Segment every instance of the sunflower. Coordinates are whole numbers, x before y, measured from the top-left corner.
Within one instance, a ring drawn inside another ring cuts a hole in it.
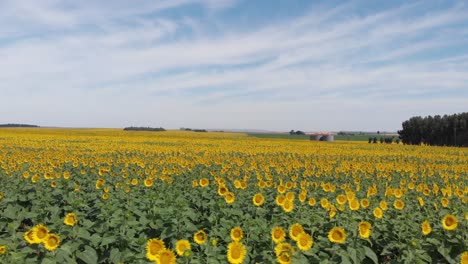
[[[365,198],[363,199],[362,199],[360,203],[363,208],[365,208],[369,207],[370,203],[369,199]]]
[[[44,242],[48,235],[49,231],[46,227],[41,224],[39,224],[33,228],[32,233],[33,240],[37,243],[40,242],[38,243]]]
[[[242,243],[237,241],[234,241],[230,243],[229,242],[228,247],[227,256],[229,263],[235,264],[239,264],[243,262],[247,253],[246,248]]]
[[[200,230],[194,234],[194,240],[197,244],[201,244],[200,245],[205,243],[206,241],[206,235],[205,231],[201,230]]]
[[[65,216],[64,223],[65,225],[72,226],[76,225],[77,221],[77,218],[75,214],[73,213],[69,213]]]
[[[338,204],[342,205],[346,203],[347,202],[347,198],[346,195],[342,194],[341,194],[337,196],[336,199]]]
[[[180,240],[176,242],[176,251],[179,256],[183,256],[186,251],[190,251],[191,249],[191,245],[189,241],[184,239],[185,240]]]
[[[168,249],[162,249],[156,257],[156,263],[159,264],[175,264],[176,262],[176,256],[172,250]]]
[[[294,252],[294,248],[288,243],[284,242],[277,244],[275,248],[275,252],[276,256],[280,256],[282,253],[286,252],[291,254],[291,256]]]
[[[422,197],[421,197],[416,198],[418,199],[418,202],[421,208],[422,207],[424,206],[424,201]]]
[[[104,193],[103,195],[102,193],[102,199],[104,200],[108,200],[109,198],[109,194],[108,193]]]
[[[468,251],[466,251],[462,253],[460,257],[460,263],[463,264],[468,264]]]
[[[381,219],[383,217],[383,213],[382,209],[378,208],[380,207],[375,207],[377,208],[374,208],[373,213],[373,215],[377,218]]]
[[[224,196],[228,193],[228,189],[223,185],[222,185],[218,187],[218,193],[220,196]]]
[[[56,188],[57,186],[57,182],[53,181],[52,181],[50,186],[53,188]]]
[[[427,235],[431,233],[432,229],[428,221],[424,221],[421,225],[421,227],[423,235]]]
[[[278,257],[277,255],[277,259],[280,264],[290,264],[292,260],[292,257],[290,252],[282,252]]]
[[[316,202],[315,198],[311,197],[311,199],[310,197],[308,203],[309,205],[310,206],[315,206]]]
[[[278,195],[275,200],[275,202],[278,206],[282,206],[284,202],[286,199],[284,195]]]
[[[329,203],[328,199],[327,198],[323,198],[320,200],[320,204],[322,208],[326,209],[328,207]]]
[[[386,210],[388,209],[388,206],[386,201],[382,200],[383,201],[380,201],[379,205],[381,209],[385,211]]]
[[[299,240],[298,239],[300,234],[304,232],[303,226],[297,222],[290,227],[289,232],[290,237],[295,241]]]
[[[360,207],[359,201],[356,198],[348,201],[349,203],[349,208],[354,211],[358,210]]]
[[[369,238],[369,237],[371,233],[371,225],[370,223],[366,221],[363,221],[359,223],[358,227],[359,231],[359,235],[360,237],[365,239]]]
[[[285,193],[286,189],[286,187],[285,186],[281,184],[281,186],[280,184],[277,188],[277,191],[281,194]]]
[[[294,201],[295,197],[295,193],[293,192],[287,192],[286,194],[286,198],[287,200]]]
[[[344,243],[346,239],[346,234],[344,229],[340,227],[335,227],[331,229],[328,234],[328,237],[331,242],[338,243]]]
[[[153,180],[150,178],[146,178],[144,181],[145,188],[146,187],[152,187],[153,183]]]
[[[235,197],[234,193],[230,192],[226,192],[228,193],[224,196],[226,203],[230,204],[234,203],[235,199]]]
[[[446,208],[446,206],[447,208],[449,204],[449,200],[447,198],[443,197],[441,200],[441,202],[442,206]]]
[[[134,186],[138,185],[138,179],[132,179],[131,182],[132,185]]]
[[[465,215],[465,219],[468,220],[468,211]]]
[[[153,239],[149,239],[147,242],[146,251],[146,257],[151,261],[156,261],[160,252],[166,248],[165,245],[164,241],[155,238]]]
[[[1,245],[0,248],[0,255],[4,255],[5,254],[7,250],[7,246],[3,245]]]
[[[253,198],[253,202],[255,206],[261,206],[264,202],[265,198],[264,197],[261,193],[256,193],[258,194],[255,194]]]
[[[294,204],[292,200],[286,199],[284,200],[286,201],[284,201],[282,206],[283,210],[287,213],[291,212],[294,208]]]
[[[456,216],[449,214],[445,216],[444,217],[442,220],[442,224],[444,229],[449,230],[454,230],[456,229],[458,224],[458,220],[457,220]]]
[[[405,207],[405,203],[401,200],[400,199],[396,199],[394,202],[394,208],[395,208],[399,210],[401,210]]]
[[[271,234],[272,239],[275,243],[279,243],[283,241],[284,240],[286,235],[285,230],[281,227],[277,226],[272,229]]]
[[[206,178],[202,178],[201,180],[200,178],[199,185],[202,187],[207,187],[209,184],[209,180]]]
[[[100,189],[101,187],[105,182],[105,180],[100,178],[96,181],[95,187],[96,189]]]
[[[36,241],[34,236],[33,233],[34,229],[31,229],[24,233],[24,236],[23,236],[26,241],[30,244],[38,244],[41,242],[37,240]]]
[[[305,252],[306,251],[310,249],[312,247],[313,243],[312,237],[308,234],[304,232],[300,234],[297,241],[297,246],[300,250]]]
[[[59,236],[55,234],[49,233],[43,243],[44,243],[45,248],[50,251],[52,251],[56,249],[59,246],[60,242],[60,238]]]
[[[240,241],[243,237],[243,232],[241,228],[239,227],[233,227],[235,228],[231,229],[230,235],[232,240],[235,241]]]

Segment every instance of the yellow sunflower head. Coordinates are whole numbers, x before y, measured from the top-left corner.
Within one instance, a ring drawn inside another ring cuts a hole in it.
[[[427,235],[431,233],[432,229],[429,222],[428,221],[424,221],[421,225],[421,227],[423,235]]]
[[[347,202],[347,198],[346,195],[342,194],[341,194],[337,196],[336,199],[338,204],[342,205],[346,203]]]
[[[200,178],[199,185],[202,187],[207,187],[209,184],[209,180],[206,178],[202,178],[201,180]]]
[[[151,261],[156,261],[158,256],[160,252],[166,248],[165,245],[164,241],[154,238],[155,239],[150,239],[147,241],[146,250],[146,257]]]
[[[207,238],[206,235],[205,231],[201,230],[200,230],[194,234],[194,241],[198,244],[203,244],[205,243]]]
[[[224,196],[226,195],[228,191],[227,187],[226,187],[223,185],[222,185],[218,187],[218,193],[220,196]]]
[[[363,199],[362,199],[360,203],[363,208],[365,208],[369,207],[370,203],[369,199],[365,198]]]
[[[59,236],[55,234],[49,233],[46,238],[43,242],[46,249],[50,251],[56,250],[60,243],[60,238]]]
[[[460,263],[463,264],[468,264],[468,251],[466,251],[462,253],[460,257]]]
[[[282,254],[286,252],[290,254],[292,258],[292,254],[294,253],[294,249],[289,243],[283,242],[278,244],[277,244],[275,248],[275,252],[276,256],[280,256]]]
[[[401,200],[400,199],[396,199],[394,202],[394,208],[398,209],[396,210],[401,210],[405,207],[405,203]]]
[[[6,254],[7,250],[7,246],[3,245],[0,245],[0,255],[2,255]]]
[[[280,194],[280,195],[277,196],[275,200],[275,202],[278,206],[282,206],[285,200],[286,200],[285,196]]]
[[[310,249],[312,247],[313,243],[312,237],[308,234],[304,232],[300,234],[297,241],[297,246],[300,250],[305,252],[306,251]]]
[[[34,228],[29,230],[24,233],[24,239],[30,244],[38,244],[41,242],[38,240],[36,240],[34,234],[33,236]]]
[[[358,226],[359,232],[359,236],[362,238],[366,239],[370,237],[371,231],[371,225],[370,223],[366,221],[361,221]]]
[[[386,210],[388,209],[388,206],[386,201],[382,200],[383,201],[380,201],[379,205],[381,209],[385,211]]]
[[[234,227],[236,228],[232,228],[230,234],[232,240],[235,241],[240,241],[243,237],[243,232],[241,228],[239,227]]]
[[[46,227],[41,224],[39,224],[33,228],[33,231],[32,236],[34,241],[39,243],[44,242],[48,235],[49,231]]]
[[[315,206],[316,205],[316,201],[315,198],[311,197],[310,197],[308,202],[309,206]]]
[[[277,226],[272,229],[271,234],[272,239],[275,243],[279,243],[283,241],[284,240],[286,235],[285,230],[281,227]]]
[[[78,221],[76,215],[73,213],[69,213],[65,216],[64,223],[65,225],[72,226],[76,225],[77,221]]]
[[[255,194],[253,198],[253,202],[255,206],[259,206],[263,205],[265,199],[263,195],[260,193],[256,193],[258,194]]]
[[[175,264],[176,262],[176,256],[172,250],[168,249],[165,248],[160,251],[156,258],[156,263],[161,264]]]
[[[146,187],[152,187],[153,183],[153,180],[150,178],[146,178],[144,181],[145,188]]]
[[[335,227],[331,229],[328,234],[329,241],[333,242],[334,243],[344,243],[346,240],[346,234],[344,229],[340,227]]]
[[[454,230],[457,228],[458,224],[458,219],[453,215],[449,214],[445,216],[444,217],[442,220],[442,225],[444,229],[449,230]]]
[[[348,201],[349,204],[349,208],[354,211],[359,210],[360,206],[359,202],[356,198]]]
[[[230,204],[234,203],[235,199],[235,197],[234,193],[230,192],[229,192],[224,196],[226,203]]]
[[[375,209],[374,207],[373,214],[376,218],[377,218],[381,219],[383,216],[383,212],[381,208],[377,207]]]
[[[227,256],[229,263],[234,264],[239,264],[243,262],[247,253],[246,247],[242,243],[237,241],[234,241],[230,243],[229,242],[228,247]]]
[[[187,240],[180,240],[176,242],[176,251],[179,256],[183,256],[186,251],[190,251],[191,249],[191,245],[189,241]]]
[[[286,199],[285,199],[282,206],[283,210],[287,213],[291,212],[294,208],[294,202],[292,200]]]
[[[304,232],[304,229],[302,225],[298,223],[295,223],[290,227],[289,232],[290,237],[295,241],[297,241],[299,237],[300,234]]]

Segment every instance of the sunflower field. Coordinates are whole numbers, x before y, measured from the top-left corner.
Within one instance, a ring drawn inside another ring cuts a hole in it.
[[[200,133],[181,131],[149,132],[122,131],[114,129],[0,129],[0,263],[247,263],[468,263],[468,149],[461,148],[372,144],[357,142],[317,142],[305,140],[267,139],[254,138],[238,133]]]

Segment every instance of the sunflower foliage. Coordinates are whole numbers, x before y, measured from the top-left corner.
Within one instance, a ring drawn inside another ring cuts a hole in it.
[[[239,133],[192,133],[184,131],[131,132],[108,129],[21,129],[0,130],[0,231],[0,263],[255,263],[466,263],[468,258],[468,150],[460,148],[398,145],[392,144],[381,146],[357,142],[317,142],[296,140],[251,138]]]

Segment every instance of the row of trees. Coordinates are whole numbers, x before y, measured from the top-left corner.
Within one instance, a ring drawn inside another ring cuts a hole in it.
[[[147,127],[135,127],[131,126],[133,127],[125,127],[124,130],[127,131],[166,131],[165,129],[161,127],[157,128]]]
[[[296,131],[292,130],[288,133],[290,133],[290,135],[305,135],[305,132],[298,130]]]
[[[36,125],[22,124],[0,124],[0,127],[40,127]]]
[[[437,146],[468,146],[468,112],[457,114],[440,116],[440,115],[422,117],[420,116],[413,117],[403,122],[402,125],[403,129],[398,131],[401,139],[404,144],[419,145],[423,143],[428,145]]]

